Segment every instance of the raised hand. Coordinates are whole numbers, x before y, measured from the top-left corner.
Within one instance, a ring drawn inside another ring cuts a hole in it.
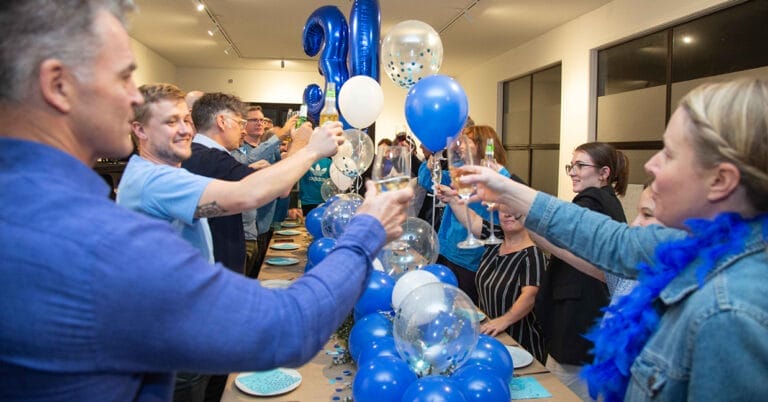
[[[342,124],[339,122],[331,122],[323,125],[323,126],[316,128],[309,141],[307,149],[318,154],[320,158],[325,157],[329,157],[335,155],[338,149],[338,146],[344,142]]]

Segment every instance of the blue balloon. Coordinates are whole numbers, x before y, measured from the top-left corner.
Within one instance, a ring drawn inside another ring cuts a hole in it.
[[[416,136],[420,139],[423,145],[432,152],[436,152],[445,148],[447,139],[457,134],[462,130],[468,115],[468,103],[466,95],[462,87],[452,78],[441,75],[433,75],[424,78],[417,82],[409,91],[405,101],[405,112],[407,123]]]
[[[373,270],[369,275],[368,281],[365,290],[355,305],[355,313],[363,316],[380,311],[388,311],[392,310],[391,302],[395,281],[390,275],[380,271]]]
[[[508,381],[512,378],[513,372],[513,362],[510,354],[506,347],[498,340],[482,333],[478,338],[476,346],[463,366],[478,364],[486,366],[493,370],[496,375]]]
[[[356,362],[361,352],[369,347],[373,342],[385,337],[393,337],[392,326],[392,322],[384,316],[377,313],[372,313],[355,322],[350,332],[348,343],[350,355]]]
[[[305,219],[305,226],[307,230],[313,238],[318,239],[323,237],[322,226],[322,216],[325,211],[325,207],[316,207],[310,211]]]
[[[435,274],[441,282],[452,285],[458,287],[458,282],[457,278],[450,268],[444,265],[440,264],[429,264],[421,268],[421,269],[429,272]]]
[[[385,356],[389,356],[397,358],[400,358],[396,348],[394,337],[388,336],[387,337],[379,338],[372,342],[369,347],[360,352],[356,363],[360,366],[377,357]]]
[[[455,382],[458,388],[464,396],[467,402],[506,402],[510,401],[511,397],[508,381],[496,375],[493,370],[485,366],[477,364],[473,364],[468,366],[466,365],[458,369],[451,377]]]
[[[444,376],[428,376],[420,379],[410,385],[406,390],[401,401],[405,402],[466,402],[465,398],[458,388],[454,381]]]
[[[355,0],[350,11],[350,50],[349,63],[351,76],[364,75],[379,81],[379,69],[380,59],[379,55],[380,21],[381,20],[379,3],[378,0]]]
[[[467,402],[508,402],[511,398],[511,394],[509,390],[509,382],[496,375],[493,370],[480,364],[472,364],[468,366],[464,366],[457,370],[450,378],[456,382],[456,386],[463,395]]]
[[[407,364],[401,359],[388,356],[383,356],[372,359],[364,365],[360,366],[354,380],[352,390],[353,397],[355,401],[400,402],[406,390],[411,384],[417,380],[416,374],[412,372]]]
[[[319,116],[324,104],[323,90],[318,85],[313,83],[308,85],[305,89],[303,95],[303,101],[308,107],[308,116],[315,125],[319,122]]]
[[[307,252],[307,256],[309,261],[314,265],[316,265],[322,261],[333,249],[336,245],[336,239],[330,238],[322,237],[313,241],[310,245]]]
[[[337,95],[343,85],[349,77],[347,65],[348,41],[349,30],[346,19],[342,13],[337,7],[328,5],[317,8],[308,18],[303,29],[303,44],[304,52],[310,56],[315,56],[322,47],[323,51],[318,61],[320,74],[324,76],[327,82],[334,82]],[[346,128],[350,127],[341,115],[340,119]],[[338,111],[338,103],[336,106]]]
[[[320,7],[309,16],[305,24],[303,32],[303,48],[305,53],[310,56],[315,56],[322,48],[323,50],[318,62],[320,72],[328,82],[334,82],[338,91],[347,79],[349,75],[346,62],[348,49],[348,27],[346,19],[342,13],[337,7],[328,5]]]

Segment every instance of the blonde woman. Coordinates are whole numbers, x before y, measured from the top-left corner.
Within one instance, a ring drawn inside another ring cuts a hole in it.
[[[687,95],[675,111],[664,134],[664,148],[644,165],[655,181],[651,184],[657,220],[671,228],[654,225],[633,228],[505,179],[487,168],[469,167],[463,181],[477,184],[479,198],[497,203],[503,210],[527,213],[526,227],[604,270],[640,280],[632,292],[607,310],[615,313],[589,336],[595,341],[595,361],[585,372],[593,398],[602,395],[606,401],[627,400],[763,400],[768,391],[768,301],[764,291],[768,276],[768,82],[752,79],[701,86]]]

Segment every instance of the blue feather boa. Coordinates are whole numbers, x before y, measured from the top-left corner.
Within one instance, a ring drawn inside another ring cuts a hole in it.
[[[722,213],[713,220],[689,219],[685,223],[690,229],[691,234],[684,239],[663,243],[656,248],[653,264],[640,263],[638,267],[639,273],[639,283],[631,293],[619,299],[616,303],[605,308],[606,317],[585,336],[594,343],[594,362],[585,367],[581,374],[587,381],[592,398],[597,399],[598,394],[603,395],[606,402],[623,400],[630,376],[630,368],[650,337],[655,331],[660,321],[660,316],[653,306],[661,291],[688,266],[698,258],[699,266],[696,271],[699,286],[703,285],[708,275],[722,257],[742,252],[751,231],[750,222],[762,220],[764,238],[768,237],[768,214],[746,221],[735,213]]]

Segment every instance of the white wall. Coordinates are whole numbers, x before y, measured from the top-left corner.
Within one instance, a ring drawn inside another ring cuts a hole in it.
[[[561,148],[559,166],[564,165],[570,161],[572,149],[584,142],[594,139],[595,59],[597,49],[662,27],[696,14],[700,14],[726,2],[722,0],[615,0],[605,6],[561,26],[484,64],[480,64],[457,78],[467,93],[470,106],[470,113],[476,122],[490,124],[500,129],[500,117],[498,109],[500,102],[500,83],[504,81],[556,63],[562,62],[562,99],[560,144]],[[557,194],[562,198],[569,199],[573,197],[570,180],[561,172]]]
[[[131,38],[131,45],[137,64],[137,68],[134,74],[134,79],[137,85],[141,85],[151,83],[165,82],[170,83],[176,83],[176,66],[169,61],[158,54],[141,43]]]

